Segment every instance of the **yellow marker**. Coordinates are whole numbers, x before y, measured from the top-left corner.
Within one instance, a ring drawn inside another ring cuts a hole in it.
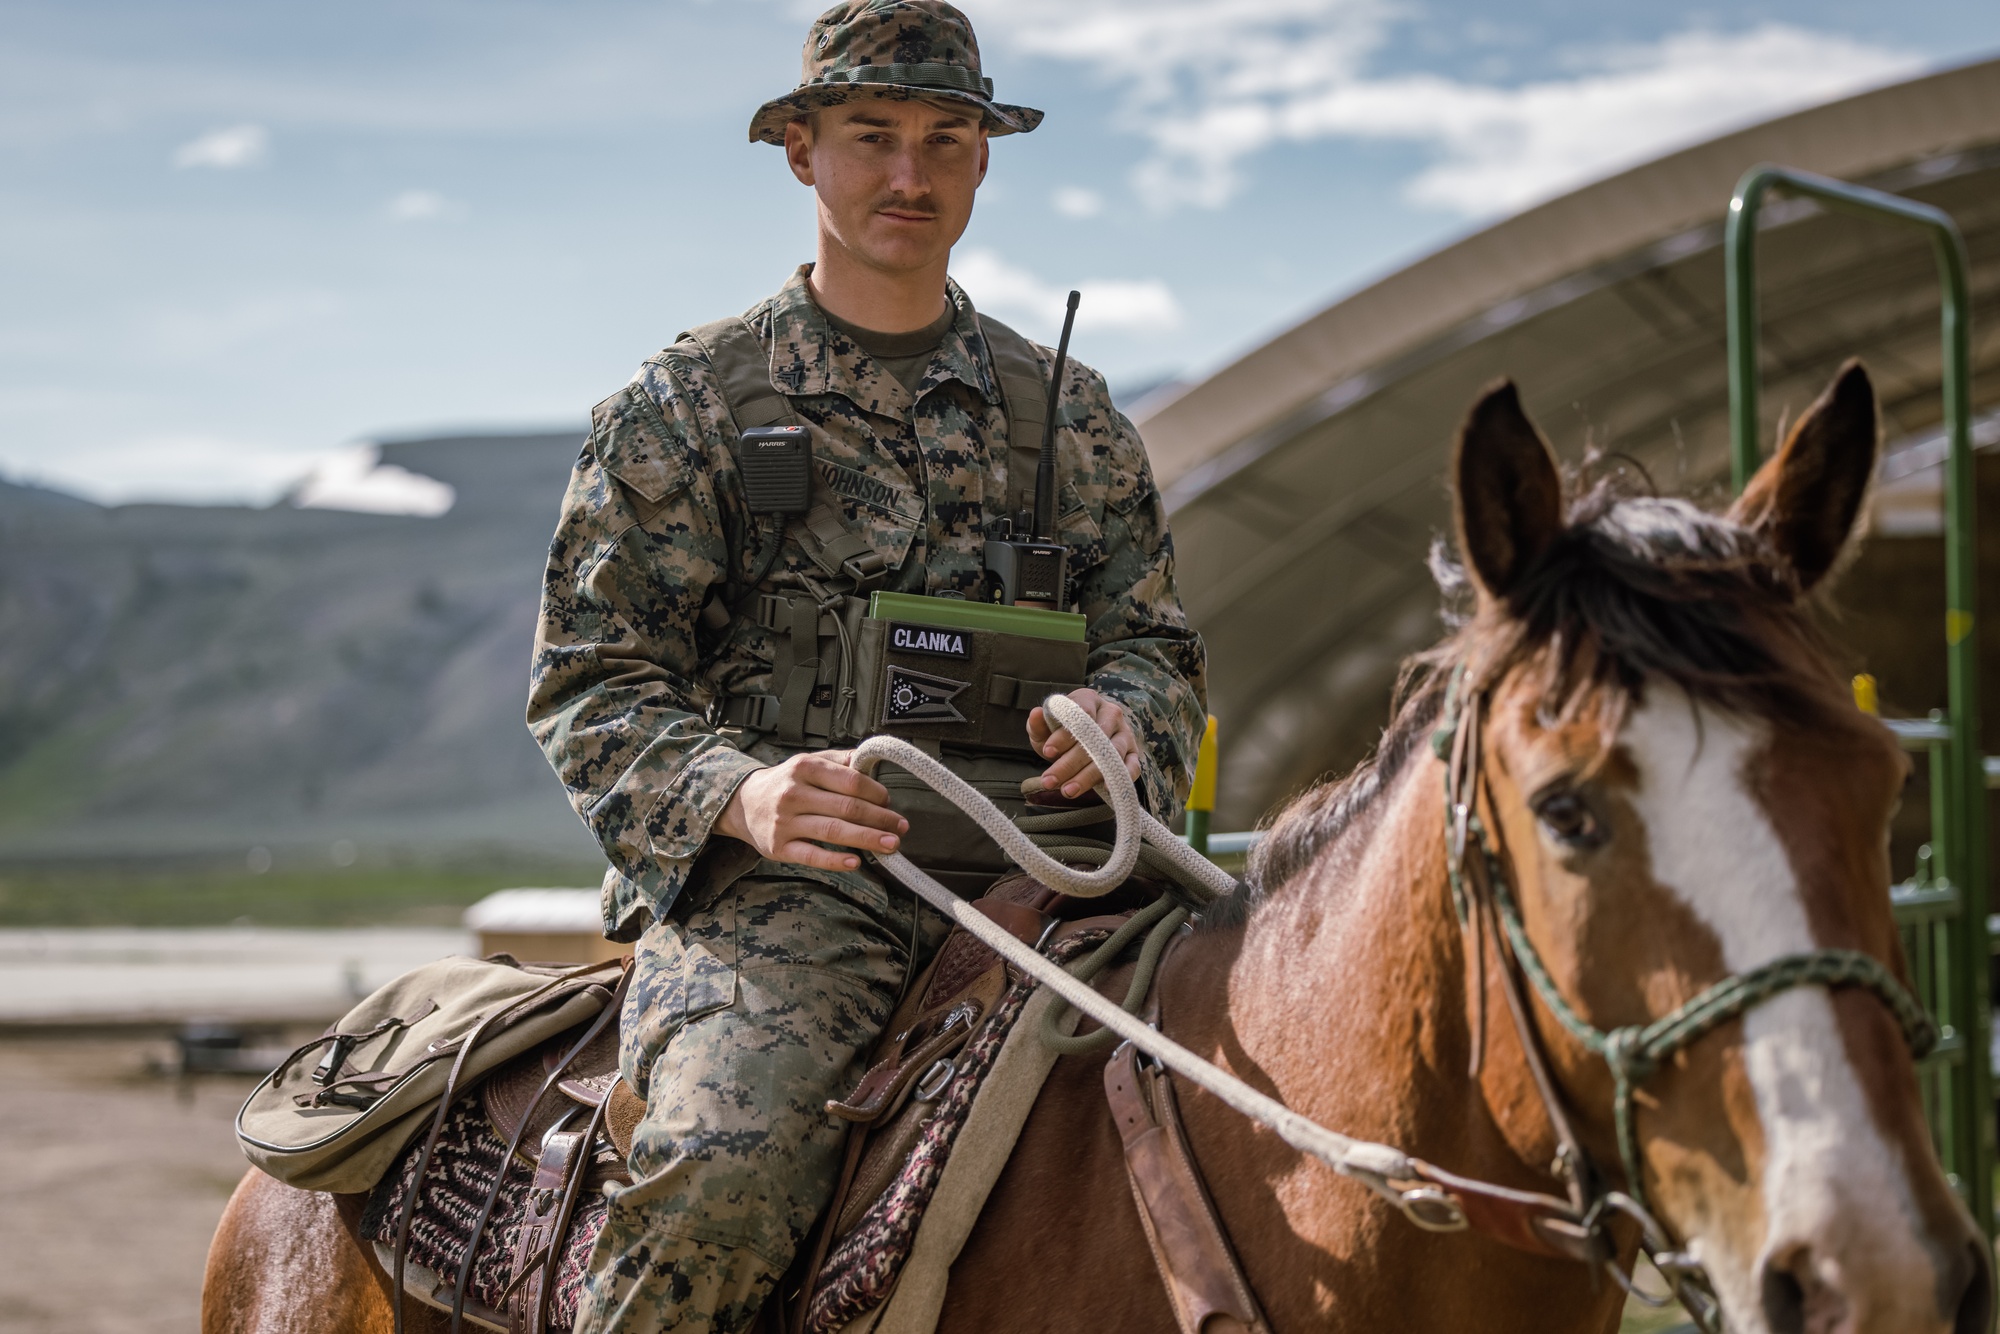
[[[1185,814],[1185,838],[1192,849],[1206,855],[1208,847],[1209,824],[1215,801],[1218,768],[1216,750],[1217,723],[1214,715],[1209,715],[1198,751],[1196,767]]]
[[[1198,752],[1197,763],[1187,807],[1191,811],[1213,812],[1217,783],[1217,720],[1209,714]]]
[[[1947,645],[1955,646],[1963,640],[1972,632],[1974,620],[1972,612],[1955,609],[1947,611],[1946,624]]]
[[[1854,676],[1852,680],[1853,695],[1857,708],[1864,713],[1874,716],[1879,716],[1879,701],[1877,680],[1872,674],[1862,673]]]

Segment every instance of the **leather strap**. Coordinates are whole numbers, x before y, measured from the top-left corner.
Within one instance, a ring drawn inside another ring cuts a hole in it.
[[[527,995],[483,1015],[461,1040],[447,1075],[412,1176],[412,1183],[399,1211],[393,1246],[392,1334],[405,1334],[405,1281],[410,1230],[428,1171],[452,1107],[461,1090],[460,1082],[470,1053],[489,1030],[497,1031],[502,1019],[516,1018],[564,986],[602,968],[603,964],[586,964],[560,973]],[[619,989],[608,999],[606,1012],[615,1012],[620,1005],[629,971],[622,971]],[[462,1294],[465,1280],[460,1279],[461,1304],[454,1307],[451,1330],[457,1334],[462,1317]],[[605,1019],[602,1012],[592,1030],[592,1035]],[[587,1036],[577,1049],[589,1041]]]
[[[901,1049],[871,1067],[847,1100],[828,1100],[824,1109],[837,1119],[851,1123],[874,1123],[899,1105],[898,1094],[944,1056],[952,1054],[969,1039],[983,1013],[979,1001],[968,999],[948,1013],[932,1033],[908,1049]]]
[[[622,962],[619,980],[604,1009],[578,1039],[573,1043],[545,1074],[543,1080],[523,1110],[510,1135],[501,1166],[476,1218],[455,1281],[449,1334],[457,1334],[462,1327],[464,1304],[469,1292],[471,1271],[487,1226],[497,1205],[508,1167],[512,1164],[537,1107],[590,1045],[609,1025],[614,1033],[632,977],[630,958]],[[407,1226],[398,1233],[398,1279],[399,1291]],[[417,1179],[421,1182],[422,1166]]]
[[[508,1288],[512,1291],[506,1306],[513,1330],[529,1330],[535,1324],[545,1291],[546,1260],[551,1252],[560,1250],[562,1239],[558,1221],[569,1178],[580,1157],[588,1157],[584,1131],[559,1130],[549,1135],[543,1143],[527,1198],[526,1209],[518,1232]]]
[[[1412,1159],[1420,1178],[1439,1187],[1457,1203],[1470,1229],[1527,1253],[1597,1265],[1613,1257],[1602,1234],[1582,1226],[1568,1201],[1547,1194],[1524,1191],[1457,1176],[1427,1162]]]
[[[1269,1334],[1269,1329],[1214,1210],[1180,1124],[1169,1071],[1151,1063],[1142,1066],[1135,1047],[1121,1043],[1107,1063],[1104,1076],[1106,1096],[1124,1146],[1128,1179],[1150,1247],[1182,1334]]]

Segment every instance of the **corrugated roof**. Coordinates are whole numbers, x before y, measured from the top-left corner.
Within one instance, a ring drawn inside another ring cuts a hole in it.
[[[1775,161],[1910,194],[1948,209],[1966,232],[1973,263],[1976,402],[2000,402],[2000,325],[1987,316],[2000,292],[2000,60],[1936,74],[1745,129],[1609,178],[1495,224],[1331,306],[1160,407],[1140,422],[1172,509],[1183,594],[1211,649],[1213,709],[1222,720],[1223,784],[1219,826],[1243,826],[1315,773],[1358,760],[1383,722],[1396,662],[1439,633],[1423,555],[1446,519],[1441,467],[1456,419],[1485,381],[1511,375],[1564,457],[1576,460],[1591,442],[1629,456],[1667,492],[1718,485],[1727,441],[1720,228],[1734,182],[1756,162]],[[1767,426],[1804,406],[1844,356],[1862,354],[1875,370],[1892,439],[1936,425],[1937,297],[1930,256],[1921,237],[1787,200],[1768,207],[1760,246]]]

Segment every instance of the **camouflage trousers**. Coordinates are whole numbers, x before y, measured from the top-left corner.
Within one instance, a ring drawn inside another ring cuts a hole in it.
[[[799,875],[799,869],[764,861],[752,874],[654,924],[637,944],[633,980],[622,1017],[621,1066],[624,1078],[648,1103],[629,1156],[635,1184],[616,1193],[593,1255],[575,1333],[678,1331],[725,1334],[749,1329],[831,1195],[838,1176],[844,1127],[825,1112],[824,1102],[850,1093],[903,988],[942,941],[948,925],[941,915],[867,873]]]

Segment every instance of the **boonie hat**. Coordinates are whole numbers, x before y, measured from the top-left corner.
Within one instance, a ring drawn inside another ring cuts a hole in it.
[[[749,129],[750,141],[783,145],[785,124],[810,112],[862,97],[957,102],[977,110],[990,135],[1032,131],[1043,119],[1042,111],[993,101],[991,80],[982,75],[977,42],[967,16],[943,0],[847,0],[822,14],[809,32],[802,54],[801,83],[790,93],[765,103],[754,116]]]

